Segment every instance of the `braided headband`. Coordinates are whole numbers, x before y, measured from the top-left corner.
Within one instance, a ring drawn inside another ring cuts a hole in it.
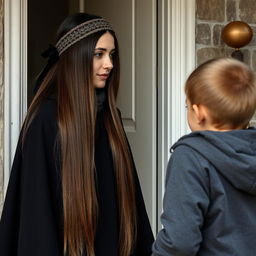
[[[59,40],[56,44],[56,47],[59,54],[60,55],[67,49],[74,44],[89,35],[102,30],[113,30],[111,26],[107,21],[102,18],[97,18],[99,19],[95,19],[87,21],[75,27],[68,32],[62,37]]]

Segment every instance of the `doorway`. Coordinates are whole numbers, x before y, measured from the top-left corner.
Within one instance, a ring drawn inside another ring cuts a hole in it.
[[[122,2],[124,6],[130,5],[125,18],[129,17],[124,26],[130,29],[124,36],[129,34],[130,38],[126,38],[130,46],[128,58],[124,58],[130,65],[122,63],[123,77],[132,77],[121,83],[130,85],[121,87],[128,89],[130,105],[123,104],[128,99],[120,94],[119,105],[122,112],[126,129],[132,148],[135,157],[145,148],[149,154],[144,158],[135,159],[154,234],[161,226],[159,219],[162,209],[162,199],[164,191],[164,180],[166,164],[169,157],[169,149],[171,144],[187,131],[183,88],[183,84],[187,76],[195,66],[195,0],[166,0],[118,1],[111,0],[114,4],[107,6],[113,8],[112,12],[117,11],[116,7]],[[4,147],[5,156],[4,161],[5,191],[7,186],[11,164],[15,151],[21,125],[27,109],[27,86],[28,82],[27,75],[27,55],[28,47],[27,26],[28,22],[27,7],[28,0],[5,0],[4,41],[5,48],[4,73],[5,94]],[[145,132],[151,142],[140,143],[137,149],[134,143],[138,142],[135,136],[143,134],[143,125],[138,124],[143,120],[145,124],[152,128],[149,133]],[[82,6],[86,11],[94,7],[89,5],[101,0],[76,0],[73,8],[77,10]],[[126,32],[117,28],[121,19],[114,20],[114,16],[109,19],[120,33]],[[143,166],[143,160],[149,160],[152,165],[149,170]],[[147,81],[148,87],[141,87],[139,81]],[[49,40],[42,48],[42,52],[48,46]],[[143,19],[147,22],[149,26],[143,26]],[[144,57],[147,61],[147,66],[143,66]],[[107,10],[101,15],[107,18]],[[154,107],[149,102],[154,102]],[[150,47],[144,47],[145,43]],[[149,90],[151,94],[145,94]],[[141,113],[146,112],[145,117]],[[120,45],[123,44],[119,38]],[[150,66],[150,71],[146,69]],[[46,15],[43,20],[47,19]],[[134,138],[130,139],[134,134]]]
[[[154,230],[156,230],[156,212],[157,207],[156,196],[157,183],[156,174],[156,114],[157,110],[156,95],[156,28],[157,0],[124,1],[108,0],[110,1],[98,0],[85,0],[84,3],[85,12],[99,15],[110,21],[117,35],[120,47],[121,67],[121,77],[120,90],[118,98],[118,106],[121,111],[124,125],[132,150],[143,192],[149,217]],[[47,48],[49,43],[53,44],[56,31],[62,20],[70,13],[75,12],[70,7],[70,1],[66,0],[45,0],[42,4],[37,0],[28,0],[28,106],[33,96],[33,90],[36,76],[45,64],[45,60],[38,54]],[[36,7],[40,4],[40,10]]]

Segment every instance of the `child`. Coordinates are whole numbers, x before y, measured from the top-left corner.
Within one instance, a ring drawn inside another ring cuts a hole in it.
[[[166,179],[166,189],[163,204],[163,213],[161,217],[163,228],[159,233],[153,247],[153,256],[192,256],[196,255],[205,256],[225,256],[229,255],[244,256],[256,256],[256,128],[247,128],[256,108],[256,82],[254,74],[245,64],[236,60],[227,58],[213,59],[199,66],[189,77],[185,86],[185,91],[187,99],[188,115],[188,123],[193,132],[183,137],[172,146],[172,155],[168,165]]]

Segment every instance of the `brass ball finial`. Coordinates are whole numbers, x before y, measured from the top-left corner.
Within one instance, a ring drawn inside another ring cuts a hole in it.
[[[247,23],[240,21],[235,21],[231,22],[224,27],[222,31],[222,40],[230,47],[238,49],[246,45],[251,41],[253,36],[253,32],[251,28]]]

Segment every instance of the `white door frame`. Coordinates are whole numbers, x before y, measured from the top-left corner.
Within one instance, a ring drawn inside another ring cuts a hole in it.
[[[187,124],[185,104],[184,83],[188,75],[195,67],[195,0],[158,0],[158,196],[158,213],[157,215],[158,229],[161,228],[160,217],[162,210],[162,201],[164,193],[165,176],[165,172],[170,153],[169,151],[172,144],[189,131]]]
[[[4,0],[4,191],[6,192],[7,185],[9,177],[11,165],[15,152],[20,129],[27,107],[27,0]]]
[[[183,84],[188,74],[195,66],[195,0],[158,0],[158,73],[158,215],[160,215],[162,207],[162,200],[164,189],[164,182],[165,170],[169,155],[169,149],[172,143],[188,131],[186,123],[185,103],[185,99],[183,91]],[[4,95],[5,102],[4,119],[4,183],[6,191],[11,165],[13,159],[20,130],[27,108],[27,0],[4,0],[4,84],[5,88]],[[84,2],[80,0],[81,10]]]

